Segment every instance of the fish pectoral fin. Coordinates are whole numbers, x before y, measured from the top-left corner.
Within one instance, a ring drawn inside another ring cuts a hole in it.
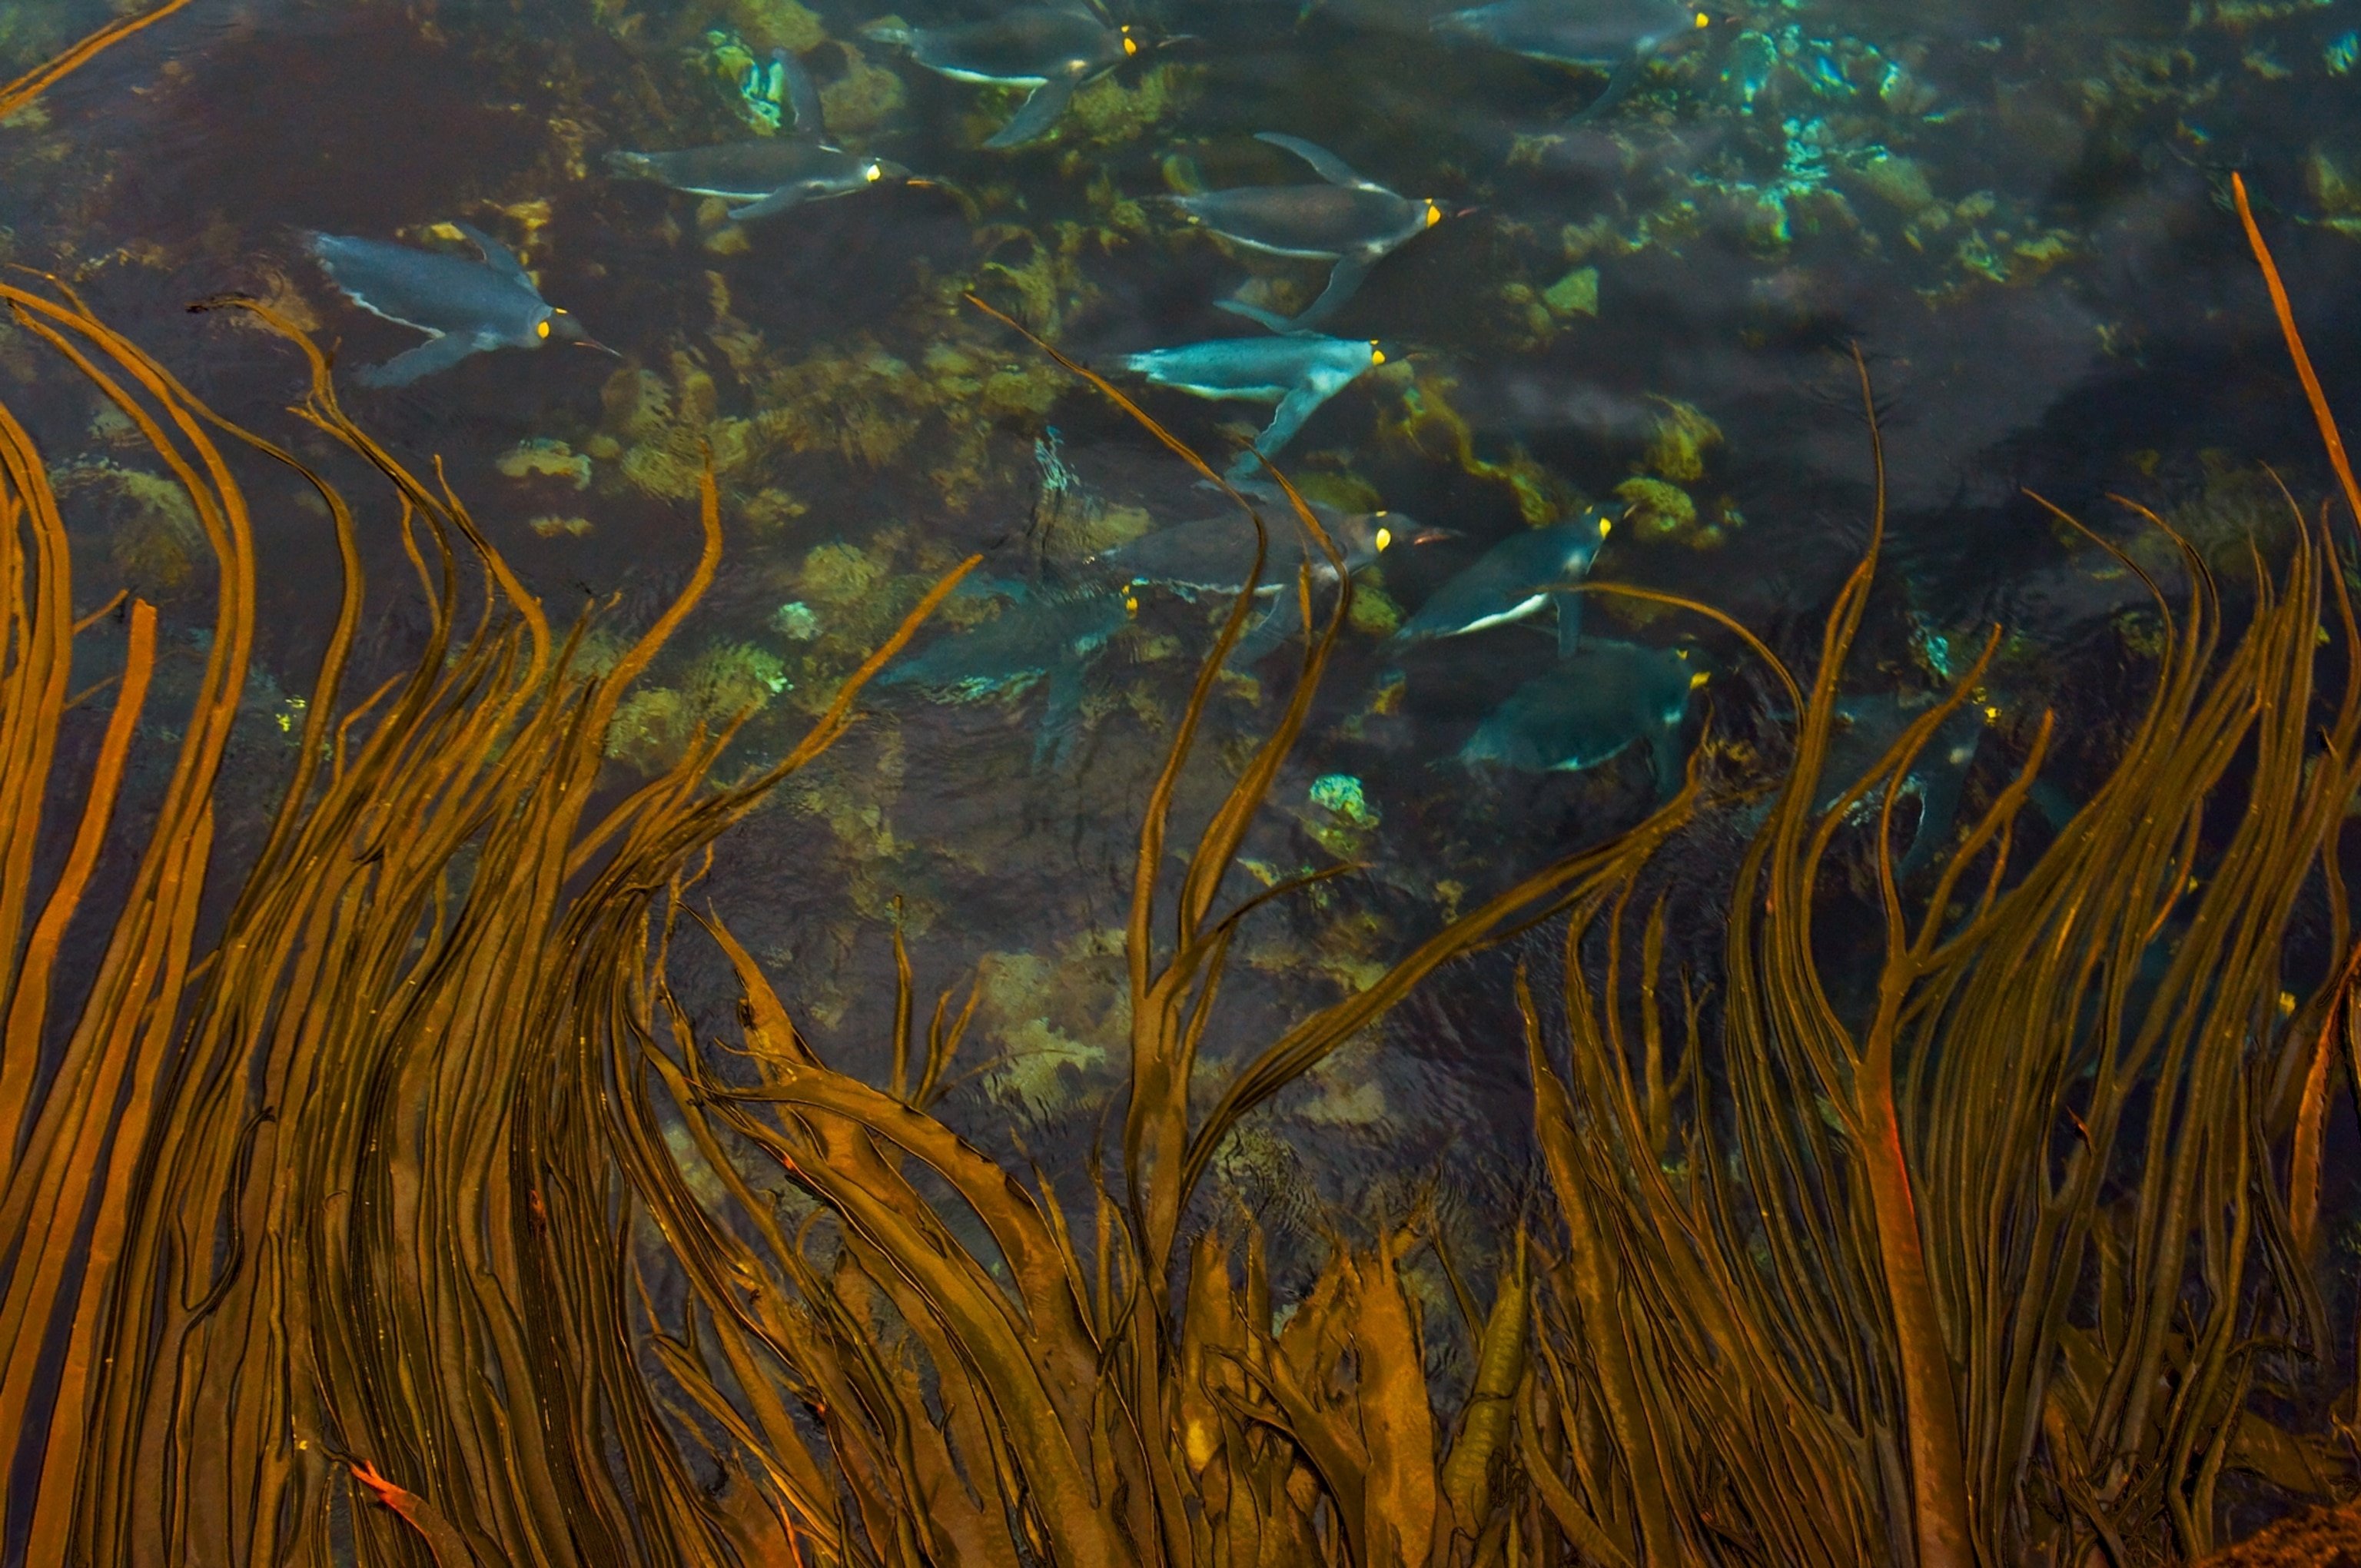
[[[1226,664],[1241,671],[1261,660],[1286,641],[1299,634],[1304,624],[1302,601],[1298,582],[1291,579],[1281,582],[1271,607],[1261,618],[1246,629],[1234,645]]]
[[[741,224],[761,220],[782,214],[800,204],[811,196],[811,186],[799,182],[783,187],[758,200],[730,210],[727,215],[729,222]]]
[[[816,137],[825,134],[820,96],[813,80],[792,51],[782,49],[774,51],[774,59],[778,66],[786,105],[792,117],[791,131],[799,136]]]
[[[478,249],[484,261],[490,269],[538,295],[537,291],[517,255],[502,243],[483,231],[467,224],[455,222],[451,225]]]
[[[1035,89],[1015,116],[983,144],[986,148],[999,149],[1023,145],[1047,133],[1062,115],[1070,104],[1079,82],[1077,76],[1052,77]]]
[[[472,337],[455,334],[438,334],[384,363],[362,367],[355,373],[355,380],[362,386],[378,389],[407,386],[426,376],[452,367],[478,350]]]
[[[1290,330],[1306,331],[1323,324],[1353,298],[1384,251],[1345,254],[1334,263],[1323,292],[1291,322]]]
[[[1289,151],[1303,160],[1323,180],[1339,187],[1376,190],[1382,189],[1361,176],[1334,154],[1314,143],[1283,133],[1265,132],[1257,134],[1257,139]]]
[[[1650,55],[1646,49],[1635,49],[1614,67],[1604,88],[1598,97],[1565,122],[1568,127],[1581,126],[1602,115],[1618,104],[1636,87],[1647,69]]]
[[[1295,435],[1316,410],[1329,399],[1335,388],[1320,383],[1312,383],[1291,389],[1279,403],[1271,422],[1254,444],[1254,451],[1267,458],[1276,454]]]
[[[1215,308],[1251,320],[1275,333],[1285,334],[1294,329],[1294,324],[1290,319],[1264,308],[1234,299],[1214,302]]]
[[[1069,657],[1057,663],[1049,674],[1047,702],[1039,722],[1033,759],[1035,768],[1054,770],[1063,765],[1082,730],[1082,702],[1085,694],[1084,662],[1081,657]]]
[[[1553,596],[1557,618],[1557,651],[1560,658],[1568,657],[1576,652],[1578,645],[1582,618],[1582,599],[1579,594],[1562,593]]]

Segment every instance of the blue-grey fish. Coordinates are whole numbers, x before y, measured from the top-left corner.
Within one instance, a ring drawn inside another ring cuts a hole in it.
[[[1274,255],[1334,261],[1327,286],[1314,302],[1291,319],[1235,301],[1222,302],[1221,308],[1251,318],[1276,331],[1305,331],[1325,322],[1350,300],[1375,265],[1393,250],[1443,220],[1444,210],[1433,200],[1406,198],[1361,176],[1325,148],[1292,136],[1265,131],[1257,138],[1296,154],[1312,168],[1324,183],[1279,186],[1248,186],[1167,199],[1195,221],[1234,241]]]
[[[1680,788],[1685,758],[1679,740],[1694,689],[1708,678],[1689,648],[1657,648],[1595,638],[1520,687],[1481,724],[1459,753],[1461,762],[1527,772],[1578,771],[1609,760],[1639,742],[1648,744],[1658,799],[1667,798]]]
[[[1524,619],[1555,599],[1560,655],[1572,654],[1579,642],[1580,595],[1559,591],[1581,580],[1613,525],[1608,514],[1594,507],[1573,518],[1538,529],[1525,529],[1494,545],[1475,562],[1444,582],[1393,635],[1398,642],[1411,643],[1466,633]]]
[[[1012,120],[983,144],[990,148],[1018,147],[1047,133],[1065,111],[1077,89],[1139,54],[1143,43],[1133,26],[1113,26],[1093,12],[1073,5],[1013,6],[988,19],[934,27],[914,27],[890,21],[874,24],[865,30],[872,38],[906,48],[918,64],[953,80],[1032,89],[1029,97]]]
[[[1117,356],[1112,363],[1159,385],[1209,399],[1246,400],[1276,404],[1274,416],[1248,453],[1241,454],[1226,473],[1232,480],[1251,477],[1257,471],[1256,454],[1266,459],[1276,455],[1320,406],[1369,369],[1384,364],[1388,357],[1377,340],[1340,339],[1309,333],[1258,338],[1220,339]]]
[[[1717,14],[1668,0],[1499,0],[1495,3],[1449,13],[1433,19],[1433,29],[1478,40],[1523,57],[1554,64],[1610,72],[1606,89],[1573,118],[1576,124],[1601,115],[1627,95],[1644,72],[1649,60],[1684,38],[1712,27]]]
[[[881,685],[911,685],[926,687],[952,701],[974,701],[1046,678],[1049,695],[1034,754],[1035,764],[1053,766],[1061,761],[1076,735],[1088,670],[1111,638],[1126,625],[1137,609],[1137,598],[1127,586],[1030,596],[1006,605],[997,617],[939,640],[918,655],[889,666],[877,679]]]
[[[370,313],[429,334],[428,340],[385,363],[357,370],[355,379],[369,387],[402,387],[475,354],[502,347],[536,348],[552,340],[614,352],[591,339],[573,316],[545,302],[514,254],[494,238],[467,225],[453,224],[481,253],[482,261],[362,237],[311,234],[307,243],[340,291]]]
[[[807,201],[844,195],[909,177],[909,170],[887,160],[846,150],[828,143],[818,89],[804,68],[787,50],[777,49],[773,56],[793,120],[784,134],[736,143],[651,153],[618,151],[608,154],[609,165],[623,175],[652,180],[680,192],[741,203],[728,214],[732,222],[748,222],[777,214]]]
[[[1235,594],[1243,588],[1256,549],[1254,522],[1242,512],[1233,512],[1162,528],[1093,557],[1094,565],[1114,570],[1131,584],[1155,584],[1191,599],[1200,593]],[[1233,663],[1251,664],[1299,630],[1302,625],[1301,602],[1295,586],[1307,565],[1316,586],[1334,583],[1337,568],[1274,491],[1266,498],[1280,503],[1275,515],[1266,510],[1266,554],[1256,595],[1271,602],[1269,609],[1243,635],[1230,657]],[[1346,575],[1363,570],[1395,544],[1422,543],[1443,536],[1445,531],[1426,529],[1407,515],[1385,510],[1347,513],[1315,502],[1308,504],[1335,549]]]
[[[1962,704],[1936,731],[1918,752],[1903,782],[1902,795],[1917,797],[1918,814],[1909,846],[1897,866],[1897,873],[1906,879],[1949,841],[1968,773],[1993,711],[1972,701]],[[1831,740],[1823,770],[1818,809],[1825,810],[1872,767],[1905,729],[1926,711],[1926,706],[1910,707],[1893,696],[1840,698],[1836,710],[1844,726]],[[1863,809],[1877,809],[1880,792],[1872,792],[1860,804]]]

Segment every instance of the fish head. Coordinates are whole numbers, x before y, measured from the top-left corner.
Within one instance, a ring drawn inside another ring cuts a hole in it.
[[[577,317],[561,308],[552,307],[535,325],[534,331],[537,341],[566,343],[592,349],[619,358],[622,357],[619,351],[591,337]]]
[[[1137,56],[1143,46],[1137,28],[1132,24],[1123,24],[1116,29],[1119,48],[1124,58],[1127,59]]]
[[[891,182],[906,182],[913,178],[909,169],[889,159],[872,158],[865,160],[860,168],[861,176],[867,184],[877,185]]]

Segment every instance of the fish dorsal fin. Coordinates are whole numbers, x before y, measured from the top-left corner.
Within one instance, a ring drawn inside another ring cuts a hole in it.
[[[1257,139],[1291,152],[1311,166],[1323,180],[1340,187],[1372,190],[1385,189],[1361,176],[1331,152],[1307,140],[1282,133],[1257,133]]]
[[[815,82],[793,53],[783,49],[774,50],[773,58],[779,70],[785,101],[792,120],[792,134],[799,139],[818,140],[826,136],[821,102]]]
[[[493,270],[538,296],[538,291],[515,253],[500,242],[483,231],[467,224],[454,221],[450,225],[478,248],[485,264]]]

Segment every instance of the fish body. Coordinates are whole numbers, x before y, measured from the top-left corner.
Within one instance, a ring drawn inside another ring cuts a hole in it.
[[[1579,596],[1559,591],[1584,576],[1611,528],[1611,519],[1596,508],[1573,518],[1543,528],[1524,530],[1494,545],[1471,565],[1444,583],[1395,633],[1395,641],[1407,644],[1468,633],[1525,619],[1556,599],[1561,655],[1572,654],[1579,640]]]
[[[1218,339],[1119,356],[1114,362],[1118,367],[1142,375],[1155,384],[1210,399],[1276,403],[1273,419],[1251,448],[1230,466],[1229,478],[1250,477],[1257,469],[1256,455],[1268,459],[1280,450],[1321,405],[1368,370],[1385,363],[1387,356],[1375,340],[1334,338],[1308,333],[1258,338]]]
[[[1017,5],[986,19],[930,28],[878,23],[868,29],[869,37],[905,48],[919,65],[955,81],[1031,88],[1031,95],[1016,116],[983,145],[997,148],[1017,146],[1044,135],[1062,115],[1076,90],[1137,54],[1143,45],[1131,26],[1110,26],[1089,10],[1061,5]]]
[[[1204,226],[1237,243],[1280,256],[1331,260],[1335,264],[1325,290],[1312,305],[1290,320],[1232,301],[1223,307],[1259,321],[1275,331],[1303,331],[1324,322],[1347,302],[1374,266],[1393,250],[1442,220],[1444,209],[1433,200],[1407,198],[1366,179],[1318,145],[1277,133],[1261,133],[1257,138],[1303,157],[1324,183],[1282,186],[1252,186],[1170,198],[1170,203]]]
[[[733,221],[745,222],[769,216],[810,201],[845,195],[910,177],[908,170],[888,160],[850,151],[827,142],[817,88],[799,62],[785,49],[774,51],[774,61],[795,119],[790,133],[736,143],[656,152],[616,151],[608,155],[609,166],[624,176],[652,180],[683,192],[741,203],[728,214]]]
[[[1655,0],[1609,0],[1604,5],[1580,0],[1499,0],[1493,3],[1442,15],[1431,24],[1435,30],[1474,39],[1538,61],[1581,68],[1611,70],[1636,57],[1648,55],[1676,36],[1709,24],[1712,18],[1687,6],[1659,3]]]
[[[1945,720],[1919,751],[1903,782],[1902,795],[1917,796],[1919,812],[1908,848],[1898,863],[1898,873],[1906,878],[1930,860],[1937,850],[1949,841],[1966,779],[1992,715],[1984,707],[1967,701]],[[1836,711],[1844,727],[1832,738],[1822,771],[1822,788],[1817,809],[1826,810],[1869,771],[1926,708],[1907,707],[1893,696],[1842,698]],[[1880,796],[1873,791],[1860,803],[1862,808],[1874,808]]]
[[[1007,605],[996,618],[940,640],[917,656],[888,667],[878,678],[880,685],[912,685],[928,688],[950,701],[974,701],[1046,678],[1048,696],[1034,753],[1036,766],[1055,766],[1068,751],[1078,731],[1088,670],[1108,641],[1135,615],[1138,601],[1127,587],[1033,596]]]
[[[1682,756],[1678,741],[1694,689],[1705,677],[1690,650],[1594,639],[1523,685],[1486,718],[1458,754],[1462,763],[1533,773],[1577,771],[1602,763],[1643,741],[1649,746],[1658,797],[1666,798],[1679,788]]]
[[[379,366],[365,367],[357,376],[365,386],[403,386],[476,353],[505,347],[533,349],[553,339],[596,345],[568,313],[547,303],[513,253],[489,236],[465,225],[453,225],[479,249],[481,261],[369,238],[312,234],[308,245],[340,291],[370,313],[430,334],[428,341]]]
[[[1134,583],[1154,583],[1182,593],[1241,591],[1254,557],[1256,539],[1252,520],[1238,512],[1168,526],[1098,555],[1096,561]],[[1345,513],[1313,503],[1312,509],[1340,554],[1347,575],[1373,564],[1396,540],[1409,538],[1418,529],[1414,521],[1389,512]],[[1336,568],[1293,518],[1267,520],[1268,548],[1257,591],[1268,594],[1293,583],[1307,564],[1316,583],[1334,582]]]
[[[1605,89],[1568,122],[1576,126],[1598,117],[1620,102],[1638,84],[1651,59],[1713,25],[1714,14],[1655,0],[1610,0],[1604,5],[1579,4],[1575,0],[1499,0],[1493,4],[1449,13],[1433,21],[1435,30],[1473,38],[1532,60],[1578,69],[1609,71]]]

